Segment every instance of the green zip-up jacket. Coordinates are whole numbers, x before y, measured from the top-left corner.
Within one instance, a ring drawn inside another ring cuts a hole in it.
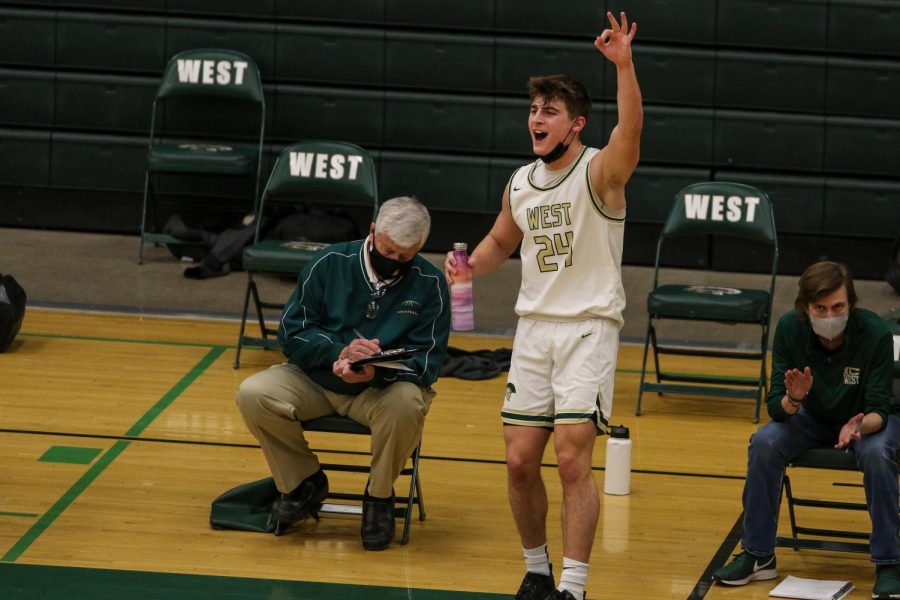
[[[781,402],[786,390],[784,382],[785,372],[793,367],[802,370],[809,365],[813,379],[812,387],[803,404],[817,421],[839,428],[857,413],[879,413],[886,425],[889,414],[900,410],[900,405],[892,394],[892,336],[886,324],[874,313],[866,309],[854,308],[850,314],[841,347],[833,352],[826,351],[814,333],[808,320],[800,318],[795,310],[785,314],[778,322],[773,342],[771,385],[767,400],[768,412],[772,419],[779,421],[790,417],[782,408]]]
[[[365,239],[328,246],[319,251],[301,272],[297,287],[285,306],[277,334],[286,358],[324,388],[343,394],[359,394],[368,387],[384,388],[397,381],[409,381],[428,388],[437,378],[439,369],[446,357],[450,326],[450,305],[447,285],[443,275],[436,267],[417,254],[408,273],[388,285],[383,297],[376,299],[378,310],[373,319],[365,317],[367,306],[373,298],[374,289],[366,273],[363,252]],[[412,371],[406,371],[377,367],[374,380],[350,385],[333,374],[332,365],[344,347],[359,336],[379,340],[381,349],[414,348],[420,350],[404,362]]]

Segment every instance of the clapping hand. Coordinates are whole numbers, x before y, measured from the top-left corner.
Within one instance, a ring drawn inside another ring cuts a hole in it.
[[[797,369],[791,369],[785,372],[785,387],[788,397],[795,402],[799,402],[805,399],[809,392],[812,386],[813,378],[809,367],[805,367],[802,372]]]

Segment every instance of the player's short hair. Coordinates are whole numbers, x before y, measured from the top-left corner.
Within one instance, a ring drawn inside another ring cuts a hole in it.
[[[588,119],[591,109],[591,98],[587,87],[580,81],[568,75],[551,75],[549,76],[536,76],[529,79],[527,84],[529,99],[533,102],[537,97],[541,97],[547,102],[558,99],[563,101],[571,117],[583,116]]]
[[[802,318],[806,318],[808,305],[834,292],[844,286],[847,292],[849,309],[852,310],[856,305],[858,298],[854,288],[853,278],[848,268],[843,264],[831,261],[820,261],[808,267],[801,275],[798,281],[798,294],[795,301],[795,309]]]

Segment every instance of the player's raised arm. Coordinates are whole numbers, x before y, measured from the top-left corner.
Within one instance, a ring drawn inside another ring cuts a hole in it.
[[[638,163],[640,151],[640,138],[643,121],[642,99],[633,63],[631,45],[637,30],[637,23],[629,23],[623,11],[618,22],[611,13],[606,13],[611,27],[604,30],[595,40],[595,46],[616,68],[618,122],[611,134],[607,145],[592,162],[590,174],[595,191],[599,193],[604,204],[615,210],[622,210],[625,206],[624,187]]]

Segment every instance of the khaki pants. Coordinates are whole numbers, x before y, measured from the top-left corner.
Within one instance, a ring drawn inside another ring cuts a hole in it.
[[[435,391],[407,382],[397,382],[383,389],[368,388],[357,396],[336,393],[323,388],[306,376],[300,368],[290,363],[283,363],[251,376],[242,382],[237,393],[237,403],[247,427],[260,443],[278,490],[284,493],[291,491],[320,468],[318,458],[309,448],[300,422],[335,413],[349,417],[371,429],[371,447],[372,459],[368,490],[375,497],[391,497],[393,485],[421,437],[424,421]]]

